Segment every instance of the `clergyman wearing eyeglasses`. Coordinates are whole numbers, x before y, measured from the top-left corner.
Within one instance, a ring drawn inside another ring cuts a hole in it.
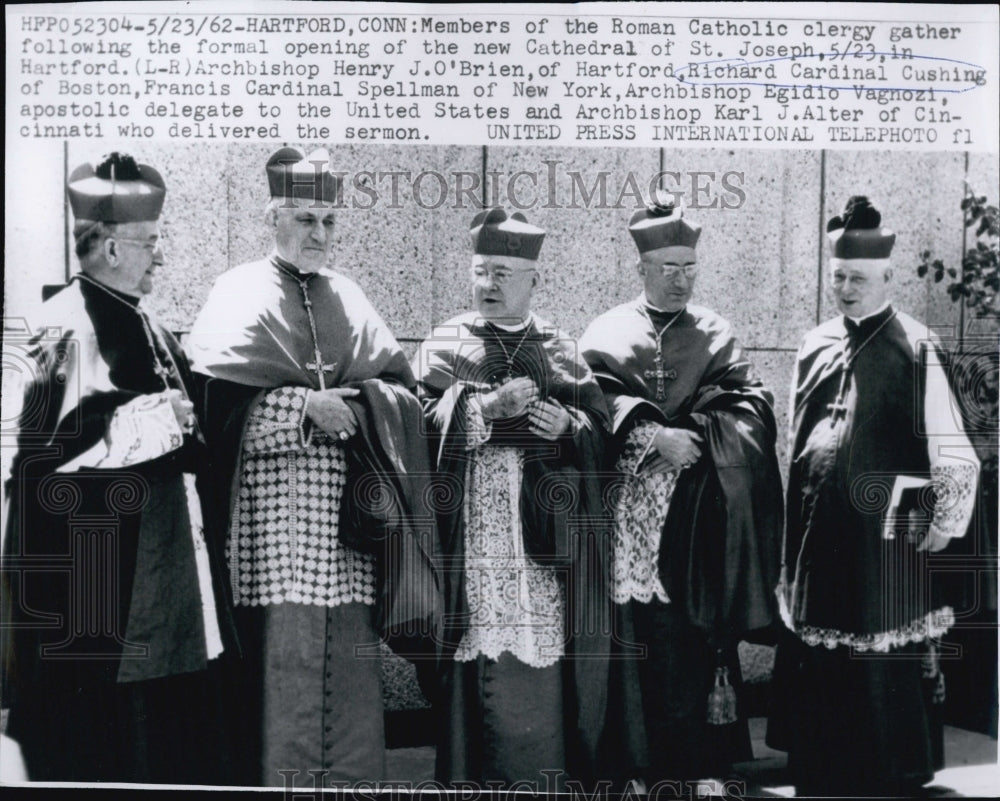
[[[628,227],[639,251],[637,268],[644,290],[638,297],[603,314],[590,324],[579,345],[602,387],[614,425],[609,459],[620,491],[604,493],[613,503],[614,533],[611,585],[619,642],[643,645],[645,657],[629,659],[625,644],[620,659],[612,659],[615,704],[609,703],[608,772],[621,780],[643,779],[648,787],[662,780],[696,780],[724,771],[730,762],[750,757],[746,726],[733,703],[740,686],[735,645],[749,631],[766,627],[776,619],[774,590],[778,573],[783,501],[775,451],[776,426],[771,396],[744,355],[728,322],[711,310],[690,303],[698,272],[696,247],[701,231],[676,204],[660,196],[632,216]]]
[[[575,522],[601,519],[600,486],[596,485],[607,422],[603,395],[572,339],[531,311],[532,297],[540,279],[538,258],[546,231],[499,207],[479,212],[471,222],[473,309],[436,327],[420,347],[414,369],[440,484],[455,501],[438,506],[447,610],[437,703],[441,717],[436,776],[443,782],[559,791],[567,778],[585,782],[592,767],[604,713],[608,600],[601,578],[602,531]]]

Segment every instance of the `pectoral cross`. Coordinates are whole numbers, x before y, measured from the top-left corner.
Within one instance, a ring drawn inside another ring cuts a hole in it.
[[[137,309],[143,329],[153,357],[153,372],[163,384],[165,389],[170,389],[169,379],[172,374],[170,369],[163,361],[171,359],[169,352],[159,339],[145,314]]]
[[[844,360],[838,392],[833,403],[826,405],[831,415],[831,426],[835,426],[838,418],[842,415],[846,418],[849,407],[846,402],[848,394],[848,383],[854,362],[863,349],[895,318],[896,314],[894,309],[861,344],[855,347],[852,340],[852,331],[855,336],[861,331],[859,324],[849,321],[845,318],[845,325],[847,332],[843,338],[843,356]]]
[[[295,278],[300,287],[307,316],[314,346],[314,360],[305,364],[306,370],[316,370],[320,390],[326,390],[325,372],[335,369],[336,363],[329,365],[324,364],[320,351],[316,325],[312,307],[313,305],[308,292],[308,284],[315,274],[311,274],[303,280]]]
[[[308,370],[312,370],[316,371],[319,384],[321,391],[326,389],[324,372],[335,370],[336,363],[328,365],[323,363],[322,357],[317,347],[314,352],[314,361],[306,362],[305,367]]]
[[[656,400],[665,400],[665,379],[675,380],[677,376],[676,370],[672,369],[666,370],[661,353],[657,353],[654,360],[656,366],[655,370],[645,370],[643,374],[646,379],[650,379],[654,377],[657,379]]]
[[[843,415],[845,418],[849,407],[842,399],[839,399],[833,403],[827,404],[827,408],[831,414],[831,424],[834,424],[838,418]]]
[[[845,367],[841,375],[841,379],[837,393],[834,402],[827,404],[827,408],[830,413],[831,426],[836,425],[838,418],[842,416],[846,418],[846,414],[849,408],[846,402],[848,375],[850,368],[850,362]]]

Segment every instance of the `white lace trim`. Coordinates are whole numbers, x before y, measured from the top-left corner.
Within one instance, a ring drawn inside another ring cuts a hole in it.
[[[942,538],[963,537],[973,513],[979,468],[973,463],[949,462],[942,461],[931,466],[932,482],[936,497],[930,531]]]
[[[470,395],[466,407],[466,450],[473,450],[488,442],[492,434],[492,421],[486,421],[483,411],[482,394],[475,393]]]
[[[478,450],[467,469],[464,511],[466,595],[471,622],[455,653],[455,661],[472,661],[480,654],[496,660],[505,651],[531,667],[544,667],[558,663],[564,653],[564,589],[558,573],[554,569],[537,565],[524,552],[519,506],[524,456],[519,447],[485,445]]]
[[[59,472],[69,472],[84,468],[116,469],[151,461],[183,446],[183,434],[176,418],[170,398],[165,392],[141,395],[117,408],[110,417],[104,438],[85,452],[59,468]]]
[[[623,452],[616,465],[619,476],[614,503],[615,540],[610,592],[613,602],[623,604],[633,599],[647,604],[655,597],[665,604],[671,602],[658,574],[658,559],[661,536],[678,475],[676,471],[652,473],[637,472],[638,467],[648,449],[653,437],[660,426],[654,423],[644,423],[633,428],[626,440]]]
[[[244,443],[242,473],[227,548],[235,604],[245,606],[269,605],[288,602],[331,607],[354,601],[370,605],[375,603],[375,563],[373,555],[361,553],[338,542],[341,497],[346,483],[346,462],[342,445],[315,429],[307,447],[302,444],[300,423],[305,394],[284,389],[269,391],[252,414],[247,431],[258,432]]]
[[[306,426],[307,401],[309,389],[305,387],[282,387],[269,391],[249,419],[244,438],[244,450],[246,454],[282,453],[306,448],[311,444],[312,428]]]
[[[941,637],[954,625],[955,621],[953,609],[948,606],[942,607],[914,620],[907,625],[890,630],[871,634],[854,634],[835,629],[822,628],[801,624],[796,624],[792,621],[783,592],[779,592],[779,610],[784,623],[791,630],[805,643],[810,646],[825,646],[828,650],[843,645],[860,652],[886,653],[893,648],[898,648],[908,644]]]
[[[183,443],[183,435],[175,415],[172,402],[165,392],[151,395],[143,395],[116,409],[108,426],[108,455],[96,466],[103,468],[123,467],[153,460],[180,447]]]

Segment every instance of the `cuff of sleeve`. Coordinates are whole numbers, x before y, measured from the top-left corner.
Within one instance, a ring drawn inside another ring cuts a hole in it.
[[[976,465],[968,462],[953,462],[933,465],[931,471],[936,498],[933,517],[929,530],[940,538],[956,538],[964,536],[972,517],[978,480],[978,470]]]
[[[259,455],[304,450],[311,442],[313,428],[307,416],[308,387],[295,386],[277,388],[266,393],[252,413],[244,439],[244,452]]]
[[[466,405],[466,450],[472,450],[478,448],[489,440],[492,434],[492,421],[487,421],[484,417],[481,394],[471,394]]]
[[[632,470],[632,475],[637,475],[653,447],[653,441],[661,426],[655,423],[645,423],[637,426],[629,433],[628,437],[640,450],[639,455]]]
[[[107,455],[95,466],[105,468],[123,467],[153,460],[181,447],[183,443],[183,433],[177,421],[170,398],[164,392],[153,395],[143,395],[116,409],[108,425],[107,438]]]

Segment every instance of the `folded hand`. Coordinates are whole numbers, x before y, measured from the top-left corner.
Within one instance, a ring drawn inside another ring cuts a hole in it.
[[[332,438],[345,441],[356,433],[358,424],[355,414],[344,399],[356,397],[359,393],[359,389],[349,388],[331,388],[331,389],[309,391],[305,413],[312,422]]]

